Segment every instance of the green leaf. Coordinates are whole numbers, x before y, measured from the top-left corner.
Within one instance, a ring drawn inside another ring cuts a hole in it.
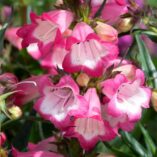
[[[157,5],[156,0],[149,0],[147,1],[146,1],[149,5],[153,7],[157,7]]]
[[[3,122],[4,122],[6,118],[5,114],[1,113],[1,110],[0,113],[0,128]]]
[[[105,146],[113,152],[116,156],[121,157],[135,157],[132,153],[131,155],[129,154],[124,152],[119,149],[116,148],[112,146],[108,143],[104,143]]]
[[[149,75],[149,77],[153,77],[154,78],[153,83],[153,85],[156,89],[157,87],[157,72],[154,64],[152,60],[149,52],[145,44],[140,37],[140,33],[138,32],[139,33],[135,33],[135,37],[139,50],[139,58],[138,58],[141,64],[142,69],[146,72],[147,75]]]
[[[126,132],[121,131],[120,133],[122,137],[122,139],[134,153],[140,157],[152,157],[147,154],[149,154],[143,146],[130,134]]]
[[[153,141],[148,132],[143,126],[143,125],[139,123],[139,128],[140,126],[141,131],[143,134],[145,142],[146,145],[148,150],[151,151],[151,152],[154,156],[156,149],[156,147]]]
[[[3,47],[4,36],[6,28],[8,27],[8,23],[5,23],[0,29],[0,53],[2,51]]]
[[[14,92],[10,92],[0,95],[0,101],[4,100],[9,96],[17,92],[20,92],[18,91],[12,91]]]
[[[141,33],[147,35],[152,41],[157,42],[157,33],[152,31],[147,30],[143,30],[142,32],[141,30]]]

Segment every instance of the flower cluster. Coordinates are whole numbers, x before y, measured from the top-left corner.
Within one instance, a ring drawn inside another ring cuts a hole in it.
[[[100,0],[91,0],[90,7],[86,5],[87,1],[80,1],[78,9],[79,15],[69,9],[65,10],[64,1],[57,1],[56,5],[58,9],[43,13],[39,16],[32,12],[30,15],[31,23],[18,28],[11,28],[7,30],[5,36],[15,46],[19,49],[26,48],[29,54],[40,63],[41,67],[47,70],[48,74],[44,74],[40,76],[33,76],[19,83],[12,75],[9,84],[13,79],[15,84],[13,89],[16,91],[9,99],[14,105],[21,106],[35,99],[34,109],[39,113],[42,118],[51,122],[54,126],[60,130],[63,137],[70,138],[77,138],[82,148],[86,150],[90,150],[100,141],[108,141],[112,140],[118,136],[118,130],[131,131],[136,123],[142,117],[142,108],[149,108],[149,103],[151,95],[151,90],[146,85],[144,72],[130,61],[120,57],[119,46],[118,31],[112,26],[117,26],[120,20],[120,16],[128,12],[129,1],[121,0],[107,0],[100,18],[95,17],[104,1]],[[31,144],[29,148],[29,152],[22,153],[13,148],[13,155],[16,157],[41,155],[46,156],[63,156],[52,152],[57,152],[54,145],[51,153],[49,149],[50,143],[54,142],[56,138],[52,137],[35,145]],[[0,85],[0,93],[3,94],[4,87]],[[87,14],[83,13],[84,9],[91,10]],[[0,80],[3,80],[3,75],[0,75]],[[114,8],[113,14],[110,12]]]
[[[63,136],[69,138],[74,137],[78,139],[83,149],[88,150],[93,148],[98,141],[109,141],[115,138],[118,134],[118,128],[127,131],[132,130],[136,122],[141,118],[142,108],[149,108],[149,102],[151,95],[151,90],[145,86],[145,79],[144,72],[133,64],[131,61],[125,60],[119,57],[118,40],[118,31],[110,25],[117,21],[120,15],[127,12],[127,2],[119,0],[115,1],[108,1],[101,16],[109,22],[105,23],[95,20],[93,25],[93,16],[101,4],[97,1],[92,1],[92,7],[88,22],[84,21],[76,21],[76,16],[72,11],[60,9],[44,13],[38,16],[34,13],[30,13],[31,24],[27,24],[17,30],[17,34],[21,39],[22,47],[26,47],[30,55],[39,61],[42,67],[46,68],[52,76],[52,80],[48,79],[39,85],[38,92],[38,99],[34,106],[35,110],[45,119],[50,121],[62,132]],[[116,15],[106,13],[114,5],[118,9],[114,12]],[[82,4],[86,2],[81,2]]]

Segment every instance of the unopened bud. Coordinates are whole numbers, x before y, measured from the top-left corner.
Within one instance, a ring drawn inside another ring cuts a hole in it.
[[[115,155],[103,153],[102,153],[97,156],[98,157],[115,157]]]
[[[21,117],[22,115],[22,109],[21,111],[20,107],[16,106],[13,106],[9,108],[8,111],[9,112],[12,119],[17,119]]]
[[[116,27],[119,33],[122,33],[130,31],[134,24],[133,19],[132,17],[125,17],[127,18],[123,18],[117,23]]]
[[[57,0],[55,4],[55,6],[59,6],[58,7],[62,5],[63,5],[63,0]]]
[[[98,22],[95,24],[97,24],[95,28],[95,30],[99,37],[103,40],[107,42],[116,42],[118,39],[118,33],[116,29],[115,29],[111,26],[102,22]]]
[[[6,140],[6,136],[5,133],[1,132],[0,133],[0,147],[4,144]]]
[[[118,72],[125,75],[127,78],[128,79],[131,81],[132,80],[135,78],[136,68],[134,65],[130,64],[125,64],[127,65],[122,65],[118,67],[113,69],[113,72]]]
[[[79,74],[79,75],[76,80],[79,85],[83,87],[87,86],[90,79],[88,75],[84,73],[83,73]]]
[[[1,148],[0,149],[0,157],[8,157],[8,154],[6,150]]]
[[[157,111],[157,91],[155,89],[153,92],[152,90],[152,95],[151,99],[154,110]]]

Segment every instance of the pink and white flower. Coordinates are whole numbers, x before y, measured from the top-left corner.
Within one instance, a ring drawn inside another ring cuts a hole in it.
[[[57,148],[58,147],[54,144],[52,143],[57,141],[56,140],[55,137],[51,137],[49,138],[44,140],[36,144],[30,143],[29,143],[28,147],[29,151],[27,152],[20,152],[14,148],[12,149],[12,153],[13,157],[63,157],[63,155],[59,154]]]
[[[107,105],[107,113],[112,116],[117,118],[120,117],[127,117],[129,122],[134,122],[138,121],[141,117],[142,112],[142,108],[149,108],[149,103],[151,95],[151,91],[149,88],[145,87],[141,84],[141,80],[137,78],[136,79],[132,81],[128,81],[128,80],[124,75],[120,74],[117,74],[115,78],[109,79],[102,82],[102,91],[109,99],[109,101]]]
[[[113,130],[105,120],[104,122],[101,116],[101,106],[100,101],[95,88],[90,88],[86,93],[84,96],[88,103],[88,110],[87,114],[79,117],[74,117],[73,123],[73,127],[69,127],[68,131],[67,129],[64,135],[68,137],[73,137],[78,138],[79,141],[81,145],[84,149],[88,150],[92,149],[99,140],[106,141],[112,140],[116,135],[115,130]]]
[[[42,88],[44,89],[43,95],[37,102],[34,107],[40,114],[42,117],[46,119],[51,121],[55,126],[61,129],[63,129],[70,126],[70,117],[73,116],[78,116],[83,115],[86,113],[87,109],[87,103],[83,96],[79,95],[79,89],[77,85],[74,81],[70,76],[65,76],[63,77],[62,77],[58,84],[50,86],[46,86]]]
[[[73,19],[73,15],[70,11],[62,10],[55,10],[45,13],[44,12],[41,16],[37,16],[34,12],[30,14],[31,20],[32,23],[24,26],[18,30],[17,35],[23,39],[22,42],[22,47],[27,47],[31,44],[33,43],[37,43],[39,47],[40,51],[41,51],[45,54],[50,51],[53,44],[58,35],[59,36],[61,31],[62,34],[70,25]]]
[[[82,22],[76,25],[72,33],[72,36],[68,39],[67,40],[67,48],[70,52],[65,56],[63,63],[63,69],[67,72],[73,73],[82,71],[92,76],[97,77],[102,75],[104,70],[104,65],[106,65],[109,59],[114,59],[117,57],[118,53],[118,49],[116,45],[115,44],[107,43],[103,41],[95,34],[93,29],[88,25]]]

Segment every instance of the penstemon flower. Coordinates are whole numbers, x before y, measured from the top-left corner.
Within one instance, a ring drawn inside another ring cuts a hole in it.
[[[64,10],[55,10],[57,11],[52,11],[45,13],[44,12],[41,16],[37,16],[35,13],[31,13],[30,18],[31,16],[31,22],[33,23],[26,25],[20,29],[19,29],[17,33],[19,37],[23,38],[22,42],[22,46],[25,47],[26,47],[33,43],[37,43],[39,47],[40,51],[41,51],[45,54],[52,50],[51,49],[51,48],[56,38],[68,28],[73,19],[73,15],[71,12]],[[64,20],[64,24],[63,22]]]
[[[68,72],[72,73],[82,71],[86,73],[91,76],[97,77],[102,75],[104,70],[104,65],[107,64],[108,60],[110,59],[114,59],[117,57],[118,53],[118,47],[113,43],[107,43],[99,38],[92,28],[88,25],[82,22],[83,23],[78,23],[75,27],[72,33],[72,36],[67,39],[67,48],[70,52],[66,55],[64,60],[63,61],[63,67],[66,72]]]
[[[87,103],[83,96],[82,97],[79,93],[79,89],[77,85],[74,81],[70,76],[65,76],[63,77],[62,77],[58,84],[50,86],[45,86],[43,87],[44,89],[43,95],[36,103],[34,107],[44,118],[51,121],[57,127],[63,129],[69,126],[71,121],[70,122],[70,117],[75,116],[80,116],[86,114]]]
[[[94,147],[94,146],[99,140],[108,141],[114,139],[116,136],[116,129],[111,128],[107,121],[103,120],[102,116],[101,115],[101,104],[95,88],[90,88],[85,94],[84,96],[86,100],[88,103],[88,107],[87,114],[82,116],[76,117],[74,117],[73,126],[75,126],[76,127],[71,127],[67,130],[65,130],[65,133],[64,133],[66,137],[77,137],[81,145],[84,149],[88,150]]]

